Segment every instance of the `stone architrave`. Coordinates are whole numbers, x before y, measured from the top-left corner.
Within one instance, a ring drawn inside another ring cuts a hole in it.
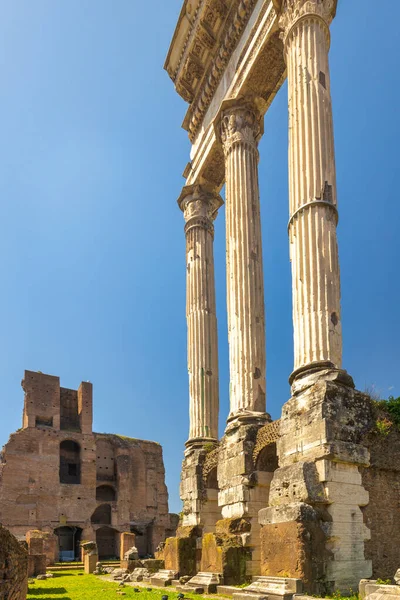
[[[227,301],[230,374],[230,414],[227,422],[248,417],[265,417],[266,403],[266,361],[264,292],[258,168],[259,155],[257,145],[262,132],[262,123],[261,116],[255,103],[242,101],[226,101],[222,107],[219,136],[222,142],[225,159],[226,185],[226,245],[227,267]]]
[[[219,402],[218,379],[218,352],[213,250],[214,229],[213,222],[217,215],[218,210],[223,203],[219,195],[203,186],[186,186],[177,202],[184,214],[185,221],[187,273],[187,286],[186,309],[188,336],[187,344],[190,406],[190,421],[189,444],[195,442],[214,441],[218,439],[218,420]]]
[[[342,338],[340,308],[340,279],[336,228],[338,219],[333,127],[328,53],[330,41],[329,25],[334,13],[336,0],[285,0],[280,20],[288,80],[289,112],[289,187],[290,207],[289,234],[292,277],[294,338],[294,371],[292,378],[307,367],[330,366],[341,367],[342,357]]]

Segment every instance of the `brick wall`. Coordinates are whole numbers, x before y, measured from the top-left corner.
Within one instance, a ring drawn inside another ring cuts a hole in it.
[[[0,598],[4,598],[8,600],[25,600],[27,589],[27,564],[28,556],[27,552],[10,532],[0,525]]]
[[[391,579],[400,565],[400,517],[400,431],[394,425],[388,435],[384,435],[372,429],[363,440],[363,444],[369,449],[371,457],[370,461],[371,465],[368,469],[361,469],[363,485],[369,491],[369,505],[363,509],[365,524],[371,529],[371,540],[366,542],[366,558],[372,560],[373,566],[373,578]]]

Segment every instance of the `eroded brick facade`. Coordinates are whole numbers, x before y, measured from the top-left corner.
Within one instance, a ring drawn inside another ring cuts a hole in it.
[[[20,539],[24,539],[28,530],[37,529],[57,534],[60,556],[65,560],[79,556],[79,542],[83,540],[97,540],[100,557],[120,556],[120,533],[134,531],[140,556],[153,554],[158,544],[171,534],[167,492],[161,445],[154,442],[128,438],[111,434],[92,433],[92,383],[82,383],[77,391],[62,388],[58,377],[26,371],[22,383],[25,394],[22,429],[12,434],[1,455],[0,462],[0,522]]]

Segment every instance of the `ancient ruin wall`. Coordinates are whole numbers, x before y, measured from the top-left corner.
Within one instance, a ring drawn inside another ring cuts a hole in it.
[[[372,560],[373,568],[373,578],[391,579],[399,566],[400,528],[400,430],[393,425],[387,435],[381,432],[374,426],[364,439],[363,444],[369,449],[371,457],[371,464],[369,468],[361,469],[363,486],[369,491],[369,505],[363,509],[364,521],[371,532],[371,540],[366,542],[366,558]]]
[[[0,525],[0,597],[9,600],[25,600],[27,589],[27,566],[28,556],[27,552],[12,534],[6,529]]]
[[[23,540],[28,530],[37,529],[58,535],[63,552],[75,551],[80,539],[102,541],[104,554],[119,555],[119,534],[134,529],[138,540],[139,553],[143,556],[155,551],[159,543],[165,539],[165,531],[171,529],[171,521],[168,512],[168,497],[161,446],[157,443],[111,434],[92,433],[92,387],[90,383],[82,383],[78,390],[60,388],[59,378],[26,370],[22,384],[25,394],[23,428],[12,434],[0,455],[0,522],[19,538]],[[76,536],[64,544],[60,538]]]

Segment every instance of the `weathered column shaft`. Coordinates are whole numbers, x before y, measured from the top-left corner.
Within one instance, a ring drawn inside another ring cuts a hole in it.
[[[218,414],[219,408],[217,327],[214,272],[213,243],[214,230],[213,221],[222,202],[219,196],[209,192],[199,186],[191,186],[184,189],[179,201],[180,207],[184,212],[185,220],[187,271],[186,311],[188,332],[187,344],[190,404],[190,425],[189,440],[208,438],[218,439]]]
[[[226,216],[228,333],[230,364],[230,417],[245,412],[266,412],[266,365],[264,297],[260,208],[258,176],[258,153],[257,144],[260,131],[260,119],[256,109],[252,106],[238,104],[225,110],[222,115],[221,132],[226,164]]]
[[[294,371],[311,363],[329,361],[337,367],[341,367],[342,349],[342,339],[340,313],[340,280],[336,228],[338,218],[337,207],[334,144],[328,56],[329,46],[329,24],[332,14],[329,0],[320,1],[288,0],[286,10],[280,19],[284,29],[285,53],[288,75],[289,111],[289,173],[290,207],[289,235],[293,285]]]

